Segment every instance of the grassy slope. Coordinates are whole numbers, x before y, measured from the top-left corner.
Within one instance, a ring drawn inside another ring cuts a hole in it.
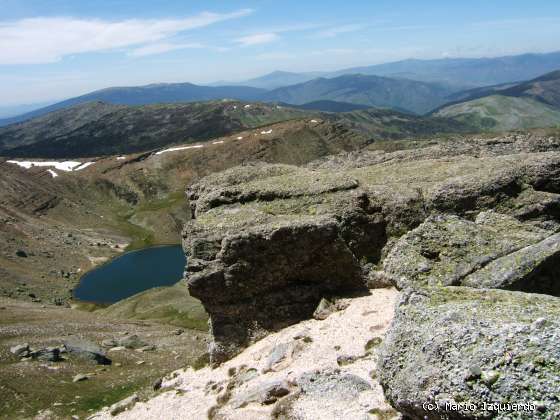
[[[521,98],[494,95],[450,106],[437,111],[436,116],[453,118],[484,130],[501,131],[545,127],[556,127],[560,125],[560,111],[542,103],[530,98]]]
[[[376,139],[385,140],[409,138],[422,138],[438,134],[451,133],[464,133],[474,131],[474,128],[468,124],[454,119],[442,117],[424,117],[406,114],[386,109],[368,109],[333,115],[331,118]]]
[[[201,304],[198,300],[191,297],[185,284],[182,282],[170,287],[163,287],[151,289],[128,298],[103,309],[96,311],[97,314],[111,318],[145,320],[150,320],[180,327],[205,331],[207,330],[207,323],[208,317]]]

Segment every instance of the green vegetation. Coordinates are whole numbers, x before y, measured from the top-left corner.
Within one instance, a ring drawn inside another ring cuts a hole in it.
[[[207,323],[208,317],[201,303],[195,298],[191,297],[185,284],[181,282],[173,286],[156,288],[148,290],[118,302],[104,309],[96,311],[96,313],[111,318],[145,320],[153,321],[190,329],[205,331],[208,329]]]
[[[470,125],[477,127],[481,130],[504,131],[533,128],[548,127],[557,127],[560,123],[560,110],[530,98],[521,98],[496,95],[448,106],[438,111],[435,116],[450,117]]]
[[[168,210],[172,208],[182,204],[186,200],[184,192],[173,192],[168,194],[165,198],[158,199],[154,199],[149,201],[142,202],[135,210],[137,212],[153,211],[164,210]]]
[[[454,118],[481,130],[504,131],[510,130],[546,127],[558,127],[560,123],[560,71],[556,71],[526,82],[475,89],[455,95],[462,101],[451,104],[438,110],[434,115]]]
[[[353,129],[372,137],[377,141],[382,141],[386,140],[390,141],[407,138],[416,140],[446,133],[467,133],[477,131],[477,127],[466,121],[461,121],[443,116],[434,116],[424,117],[407,114],[387,109],[370,109],[332,115],[328,118],[340,122]]]
[[[155,245],[154,234],[152,231],[130,222],[130,218],[135,214],[133,210],[125,214],[119,214],[115,216],[118,223],[117,230],[132,239],[125,251],[131,251],[141,249]]]

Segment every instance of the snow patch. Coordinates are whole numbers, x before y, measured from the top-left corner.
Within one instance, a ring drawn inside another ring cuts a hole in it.
[[[318,123],[318,121],[314,119],[310,120],[311,123]]]
[[[190,146],[176,147],[162,150],[158,152],[156,152],[156,155],[158,155],[169,152],[179,151],[183,150],[201,148],[205,146],[203,145],[193,145],[195,146]]]
[[[123,160],[127,158],[124,156],[120,156],[115,159],[117,160]]]
[[[261,134],[270,134],[272,133],[272,129],[265,131],[261,131]]]
[[[24,161],[8,160],[7,163],[15,164],[26,169],[29,169],[33,167],[54,167],[55,169],[68,172],[83,169],[93,164],[95,162],[88,162],[84,163],[76,161],[64,161],[60,162],[54,161]]]
[[[51,173],[52,178],[55,178],[59,176],[56,172],[50,169],[47,169],[47,171],[50,175]]]
[[[243,107],[246,109],[248,109],[252,106],[248,104]]]
[[[78,167],[75,168],[74,171],[79,171],[84,169],[94,164],[94,162],[87,162],[85,163],[84,163]]]
[[[220,144],[224,143],[223,139],[222,141],[215,141],[211,144],[217,145],[215,144]]]
[[[241,140],[244,138],[242,136],[238,136],[237,139],[237,140]]]

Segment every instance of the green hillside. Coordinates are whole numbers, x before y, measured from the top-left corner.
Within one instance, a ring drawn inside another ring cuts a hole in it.
[[[444,107],[436,112],[433,116],[452,118],[482,130],[501,131],[520,129],[552,127],[560,126],[560,110],[528,97],[516,97],[497,95],[493,95]]]
[[[422,114],[434,109],[446,102],[446,97],[453,92],[448,87],[435,83],[429,83],[403,79],[392,79],[383,77],[355,74],[342,76],[330,79],[322,78],[315,79],[308,82],[276,89],[264,94],[260,98],[264,101],[275,101],[298,105],[302,105],[311,102],[325,100],[363,105],[374,107],[380,107],[396,109]]]
[[[146,105],[140,106],[111,105],[98,102],[83,104],[48,114],[22,123],[0,128],[0,155],[19,157],[42,157],[46,158],[99,156],[147,151],[173,144],[207,140],[241,130],[300,117],[307,115],[302,111],[271,105],[222,100],[216,101],[180,104]]]

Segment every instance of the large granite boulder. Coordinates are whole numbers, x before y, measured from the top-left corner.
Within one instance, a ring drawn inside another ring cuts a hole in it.
[[[76,337],[70,337],[64,341],[64,345],[68,353],[80,359],[92,361],[98,364],[105,365],[111,365],[112,361],[107,357],[105,351],[95,343]]]
[[[437,287],[418,290],[408,289],[402,294],[393,323],[380,353],[379,377],[387,398],[397,410],[413,419],[521,418],[559,418],[560,411],[560,299],[544,295],[498,290],[483,290],[461,287]]]

